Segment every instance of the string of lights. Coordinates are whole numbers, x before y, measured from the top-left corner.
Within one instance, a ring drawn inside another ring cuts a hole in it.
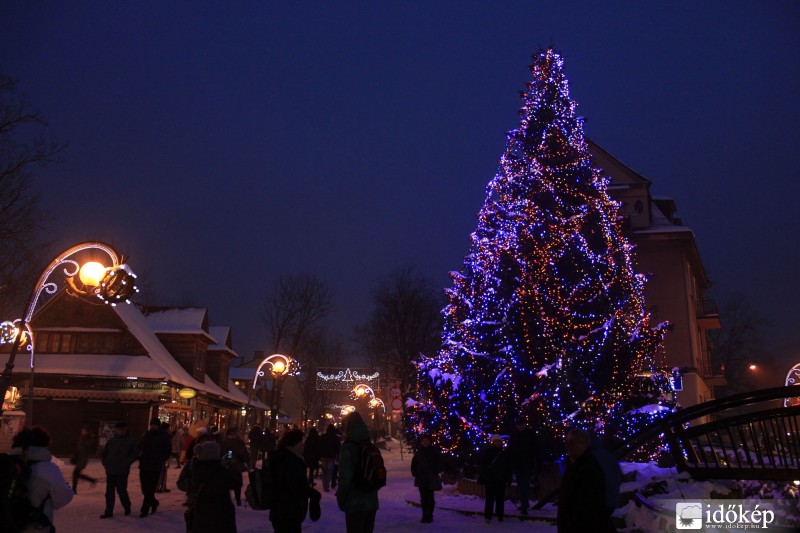
[[[633,272],[632,247],[623,236],[616,204],[607,193],[608,179],[592,166],[583,128],[583,119],[575,114],[576,104],[571,98],[561,56],[551,49],[533,55],[532,78],[523,94],[520,127],[509,132],[497,175],[490,181],[462,270],[451,273],[452,285],[448,291],[442,347],[435,356],[416,361],[420,386],[406,404],[406,424],[409,440],[422,432],[433,433],[442,448],[465,462],[487,442],[489,435],[510,429],[516,419],[523,418],[537,431],[551,455],[560,455],[564,434],[570,427],[581,426],[607,437],[622,439],[673,408],[669,376],[656,370],[666,324],[652,326],[643,301],[644,277]]]

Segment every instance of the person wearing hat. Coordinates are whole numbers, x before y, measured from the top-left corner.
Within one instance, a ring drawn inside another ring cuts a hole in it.
[[[155,493],[162,470],[171,453],[171,445],[169,436],[161,429],[161,421],[157,418],[153,418],[150,422],[149,429],[142,438],[138,451],[140,483],[143,496],[143,500],[140,511],[140,518],[146,517],[150,513],[155,513],[159,504],[155,497]]]
[[[190,470],[190,485],[187,494],[190,502],[185,516],[187,523],[187,530],[196,533],[236,533],[236,512],[230,494],[235,484],[234,480],[227,468],[221,463],[221,446],[211,438],[207,440],[202,439],[194,446],[194,457],[189,466]]]
[[[414,484],[419,490],[422,513],[421,523],[431,523],[433,519],[433,513],[435,506],[434,492],[442,489],[440,475],[442,468],[441,452],[438,447],[433,444],[431,436],[427,434],[421,434],[418,439],[418,446],[411,463],[411,472],[414,479]]]
[[[272,454],[269,465],[270,472],[274,485],[274,493],[270,508],[269,518],[276,533],[292,533],[301,531],[301,525],[308,513],[313,521],[319,520],[321,514],[320,505],[321,496],[320,492],[310,486],[306,473],[306,468],[303,453],[304,444],[302,431],[298,429],[286,432],[280,441],[278,449]]]
[[[135,441],[128,433],[128,425],[124,422],[118,422],[114,427],[112,436],[107,442],[101,454],[101,459],[106,475],[105,512],[99,517],[105,519],[112,517],[115,504],[115,490],[118,495],[126,516],[131,513],[131,501],[127,490],[128,478],[132,463],[136,460],[138,447]]]
[[[484,515],[486,523],[490,523],[493,515],[497,516],[497,521],[502,522],[504,518],[504,505],[506,486],[511,483],[512,473],[510,458],[504,447],[503,438],[497,434],[492,434],[489,445],[482,450],[479,457],[479,472],[478,483],[484,485],[485,495]]]

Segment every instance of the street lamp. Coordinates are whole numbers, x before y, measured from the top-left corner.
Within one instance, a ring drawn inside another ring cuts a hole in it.
[[[14,333],[10,354],[0,378],[0,388],[4,396],[9,386],[17,353],[26,335],[28,340],[27,348],[30,353],[30,380],[27,417],[29,425],[32,424],[33,408],[34,349],[34,338],[29,323],[35,311],[42,293],[55,294],[58,289],[58,283],[50,278],[61,266],[68,294],[88,300],[96,298],[113,306],[120,302],[130,303],[128,299],[138,290],[135,285],[136,274],[124,263],[124,256],[119,255],[109,246],[100,242],[85,242],[71,247],[60,254],[45,268],[31,293],[23,318],[13,321]],[[97,251],[107,254],[109,266],[105,266],[96,260]],[[90,250],[93,261],[84,261],[82,265],[76,258],[80,255],[87,255]],[[4,322],[2,339],[7,339],[8,325]]]
[[[299,374],[300,370],[300,364],[296,359],[282,354],[273,354],[262,360],[255,373],[253,383],[253,389],[256,389],[259,377],[264,377],[268,371],[273,379],[272,396],[269,425],[269,429],[274,429],[277,425],[277,418],[280,405],[280,395],[283,382],[286,376]]]

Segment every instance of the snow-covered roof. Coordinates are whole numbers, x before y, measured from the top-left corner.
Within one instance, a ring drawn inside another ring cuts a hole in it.
[[[204,329],[204,322],[208,311],[204,308],[165,308],[148,312],[146,316],[146,321],[153,332],[160,333],[199,334],[207,337],[210,341],[215,342],[214,338]]]
[[[150,322],[135,305],[117,305],[113,309],[128,327],[129,331],[134,335],[153,359],[166,370],[167,379],[181,385],[221,396],[240,403],[247,403],[247,398],[238,390],[234,392],[226,391],[217,385],[207,376],[205,382],[201,383],[189,374],[174,358],[163,345],[150,327]]]
[[[226,351],[232,354],[233,356],[238,358],[239,356],[235,351],[226,344],[226,342],[229,337],[231,328],[227,326],[209,326],[209,334],[215,341],[207,347],[210,350]]]
[[[170,379],[169,374],[158,362],[147,356],[106,355],[100,354],[36,354],[34,361],[36,374],[61,374],[73,376],[117,377],[124,378],[134,376],[144,379],[151,379],[166,380]],[[15,368],[19,371],[23,368],[30,370],[28,353],[19,353],[15,361]],[[0,364],[5,364],[8,358],[8,354],[0,354]]]
[[[244,367],[231,367],[229,370],[229,374],[232,379],[243,380],[253,380],[255,373],[256,368]]]
[[[637,229],[633,232],[639,234],[668,233],[686,233],[693,234],[691,229],[682,225],[677,225],[670,221],[658,207],[655,202],[650,202],[652,221],[651,225],[645,228]]]

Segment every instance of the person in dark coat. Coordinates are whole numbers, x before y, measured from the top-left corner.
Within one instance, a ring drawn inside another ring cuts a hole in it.
[[[334,466],[339,455],[341,444],[333,424],[329,424],[324,434],[320,437],[319,450],[319,455],[322,463],[323,477],[323,491],[329,492],[331,483],[333,476]]]
[[[566,447],[569,463],[565,471],[559,492],[557,519],[557,533],[583,533],[590,531],[601,533],[616,532],[606,508],[606,485],[602,467],[591,452],[591,435],[584,430],[576,429],[568,433],[566,439]]]
[[[126,516],[131,514],[131,501],[127,489],[128,479],[131,465],[137,458],[138,447],[136,442],[128,433],[128,425],[123,422],[118,422],[114,428],[114,435],[107,442],[101,455],[101,460],[106,473],[105,511],[99,518],[112,518],[115,502],[115,490],[118,495]]]
[[[319,519],[319,504],[321,497],[320,493],[309,485],[306,473],[306,468],[303,456],[303,433],[299,430],[290,430],[284,434],[277,450],[272,453],[269,466],[274,485],[274,498],[270,507],[269,518],[273,526],[275,533],[300,533],[301,525],[308,512],[310,500],[313,509],[312,516],[313,521]]]
[[[235,481],[234,494],[237,507],[241,505],[241,495],[243,483],[243,478],[242,473],[248,470],[249,454],[245,442],[240,436],[236,427],[232,427],[227,429],[222,445],[223,454],[229,457],[228,461],[226,465]]]
[[[230,497],[230,492],[234,487],[234,480],[227,468],[221,463],[221,446],[213,440],[207,440],[196,444],[194,451],[194,458],[191,464],[190,487],[188,492],[191,496],[188,512],[191,522],[191,533],[237,533],[235,509]]]
[[[155,513],[160,502],[155,498],[155,494],[160,476],[165,464],[171,453],[171,444],[170,437],[161,429],[161,421],[157,418],[153,418],[150,422],[149,430],[145,434],[140,442],[138,455],[140,483],[143,496],[143,500],[140,510],[140,518],[146,517],[150,513]]]
[[[313,487],[315,483],[314,479],[320,465],[319,444],[320,438],[316,428],[311,428],[305,441],[303,451],[303,456],[306,467],[309,470],[307,476],[309,484]]]
[[[424,434],[418,438],[419,445],[411,461],[411,472],[414,479],[414,485],[419,489],[422,512],[421,523],[431,523],[433,519],[433,513],[435,505],[434,491],[441,490],[442,486],[440,476],[443,468],[440,449],[433,444],[430,435]]]
[[[72,489],[75,495],[77,492],[78,480],[83,479],[89,481],[94,486],[98,480],[81,472],[87,467],[89,458],[94,453],[94,440],[90,430],[86,427],[82,427],[73,458],[74,469],[72,475]]]
[[[520,503],[520,511],[522,515],[527,515],[529,506],[531,482],[538,476],[542,463],[541,450],[537,436],[527,425],[525,419],[517,419],[515,429],[510,435],[508,448],[514,477],[516,479],[517,493]]]
[[[502,437],[495,433],[490,439],[490,444],[480,452],[479,463],[480,472],[478,482],[484,485],[485,495],[484,516],[486,523],[490,523],[494,512],[499,522],[504,520],[504,506],[506,487],[510,484],[512,477],[511,461],[508,453],[505,449]]]
[[[340,450],[339,459],[339,478],[336,496],[339,509],[345,512],[346,529],[347,533],[373,533],[376,515],[379,508],[378,490],[364,490],[355,486],[354,481],[356,470],[360,467],[361,449],[362,445],[370,442],[370,433],[360,414],[352,411],[343,421],[343,426],[346,439]]]

